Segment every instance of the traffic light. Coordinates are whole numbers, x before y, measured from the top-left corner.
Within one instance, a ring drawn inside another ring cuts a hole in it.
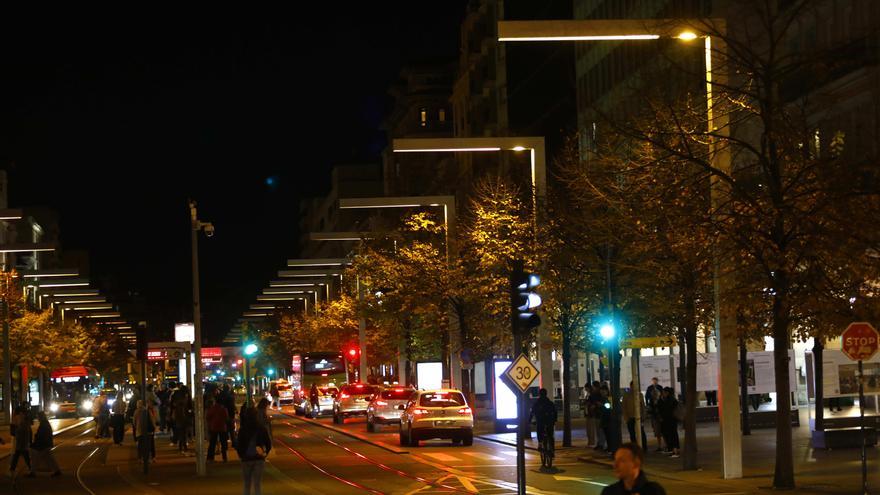
[[[534,290],[540,283],[540,278],[536,274],[524,272],[522,261],[519,261],[514,263],[510,278],[511,301],[512,313],[517,328],[521,331],[527,332],[540,325],[540,318],[536,313],[537,308],[541,305],[542,301],[540,296]]]
[[[257,353],[258,349],[257,345],[253,343],[249,343],[244,346],[244,354],[249,357]]]
[[[355,361],[357,360],[360,354],[360,352],[359,348],[355,346],[350,346],[346,351],[347,358],[349,362]]]

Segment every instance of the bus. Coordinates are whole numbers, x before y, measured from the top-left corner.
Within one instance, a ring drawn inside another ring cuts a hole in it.
[[[51,381],[51,399],[49,405],[49,412],[56,417],[71,416],[92,416],[92,400],[103,384],[103,379],[99,376],[94,368],[82,366],[68,366],[53,370],[50,375]]]
[[[294,408],[297,413],[303,414],[308,406],[310,389],[313,383],[323,389],[337,389],[347,383],[347,365],[342,352],[310,352],[294,354],[292,358],[290,383],[294,391]]]

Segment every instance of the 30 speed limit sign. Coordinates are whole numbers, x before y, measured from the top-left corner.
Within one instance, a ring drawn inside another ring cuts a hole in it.
[[[518,389],[520,393],[525,393],[534,381],[539,376],[539,371],[535,366],[524,354],[520,354],[517,359],[513,361],[503,374],[507,379],[508,384],[511,384]]]

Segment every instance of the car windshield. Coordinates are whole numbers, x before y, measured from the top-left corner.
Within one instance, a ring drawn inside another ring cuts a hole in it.
[[[437,392],[435,393],[426,393],[421,395],[419,399],[419,405],[427,407],[454,407],[466,405],[464,398],[460,392]]]
[[[375,386],[363,385],[351,385],[343,387],[343,392],[347,393],[351,395],[371,395],[376,393],[377,389]]]
[[[381,399],[400,400],[408,400],[411,396],[414,390],[410,389],[386,389],[381,392]]]

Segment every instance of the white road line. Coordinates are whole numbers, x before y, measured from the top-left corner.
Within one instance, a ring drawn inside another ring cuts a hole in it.
[[[478,452],[463,452],[463,454],[474,457],[479,459],[495,461],[503,460],[503,458],[489,454]]]
[[[424,455],[432,458],[442,462],[456,462],[461,461],[461,459],[447,454],[441,453],[424,453]]]

